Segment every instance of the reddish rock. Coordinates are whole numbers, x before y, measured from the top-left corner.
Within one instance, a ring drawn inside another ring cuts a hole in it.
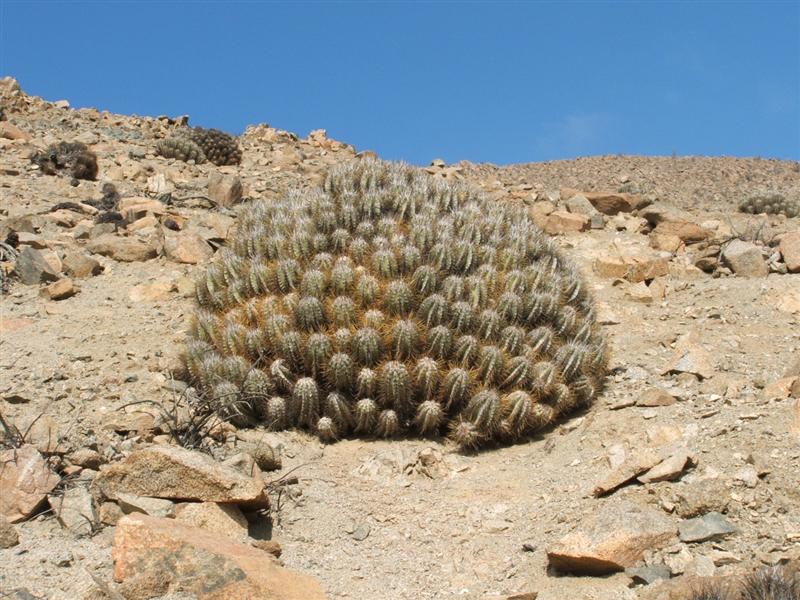
[[[785,234],[780,240],[779,249],[789,272],[794,273],[800,272],[800,230]]]
[[[11,449],[0,453],[0,515],[4,515],[12,523],[19,522],[34,514],[60,480],[59,476],[51,470],[37,449],[32,446],[24,446],[18,449]]]
[[[762,389],[762,398],[766,400],[781,399],[786,399],[792,396],[792,389],[796,382],[800,381],[800,377],[794,376],[783,378],[769,384]]]
[[[86,248],[92,253],[110,257],[117,261],[128,262],[144,261],[153,258],[157,256],[157,248],[152,244],[133,237],[124,237],[109,233],[105,233],[88,242]]]
[[[580,574],[602,575],[624,570],[635,565],[643,559],[645,552],[659,549],[675,541],[677,528],[663,512],[628,502],[612,505],[605,505],[587,522],[580,525],[578,530],[567,535],[547,549],[547,555],[550,566],[558,571]]]
[[[587,192],[569,188],[562,188],[560,194],[562,199],[568,199],[578,195],[582,195],[600,212],[607,215],[615,215],[621,212],[626,213],[631,212],[643,206],[647,203],[642,197],[636,194],[608,192]]]
[[[580,232],[588,230],[590,225],[590,219],[586,215],[571,213],[564,211],[553,211],[547,218],[544,223],[544,231],[551,235],[556,235],[576,232]]]
[[[678,251],[683,245],[681,238],[676,235],[654,232],[649,235],[649,240],[650,246],[656,250],[674,253]]]
[[[129,290],[129,297],[132,301],[137,302],[147,301],[148,302],[158,302],[168,300],[176,289],[176,286],[173,282],[165,280],[160,280],[149,284],[140,284],[133,287]]]
[[[272,555],[261,550],[173,520],[137,514],[124,517],[117,524],[112,552],[114,561],[114,579],[122,584],[119,589],[128,600],[143,600],[180,591],[191,594],[200,600],[234,600],[263,598],[273,600],[322,600],[325,596],[319,584],[311,578],[281,567]]]
[[[686,468],[694,464],[694,460],[687,450],[681,449],[650,469],[645,473],[636,478],[642,483],[651,483],[665,481],[671,481],[679,478]]]
[[[644,392],[640,398],[636,402],[636,406],[649,407],[655,407],[668,406],[676,403],[676,398],[661,388],[650,388]]]
[[[166,213],[166,206],[159,200],[142,197],[129,197],[119,201],[118,210],[130,223],[149,215],[161,215]]]
[[[216,463],[212,458],[202,453],[174,446],[152,446],[135,451],[122,462],[104,466],[92,484],[94,491],[105,499],[116,499],[119,493],[128,493],[147,497],[241,504],[256,507],[267,507],[269,503],[264,490],[264,484],[260,471],[256,470],[254,476],[250,477]]]
[[[695,330],[686,335],[678,342],[673,356],[662,371],[662,374],[673,373],[690,373],[704,379],[712,376],[714,372],[714,368],[712,363],[710,354],[699,344],[699,335]]]
[[[593,269],[599,276],[607,278],[624,279],[634,283],[650,280],[667,275],[669,271],[669,263],[668,258],[641,256],[600,256],[593,263]]]

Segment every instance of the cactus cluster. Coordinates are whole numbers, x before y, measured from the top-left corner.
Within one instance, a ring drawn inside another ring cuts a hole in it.
[[[183,358],[188,378],[202,393],[211,395],[236,424],[264,422],[274,429],[298,427],[313,431],[328,442],[351,433],[389,438],[409,433],[436,435],[446,432],[461,447],[477,447],[491,441],[512,442],[525,437],[575,409],[588,405],[599,390],[607,369],[607,346],[597,324],[592,298],[579,272],[532,222],[522,207],[490,202],[466,186],[439,181],[410,166],[365,158],[333,168],[320,191],[289,194],[280,201],[252,202],[241,214],[236,232],[196,283],[197,307]]]
[[[172,137],[156,142],[156,153],[167,158],[174,158],[184,161],[194,160],[198,165],[208,161],[219,166],[240,164],[241,158],[241,151],[234,137],[224,132],[214,129],[196,128],[185,128]]]
[[[56,175],[63,172],[76,179],[95,180],[98,172],[97,157],[85,144],[78,142],[60,142],[49,146],[43,151],[35,153],[31,158],[32,162],[38,165],[40,170],[47,175]]]
[[[740,212],[755,214],[783,214],[788,217],[793,217],[800,216],[800,201],[796,199],[790,199],[780,194],[772,194],[770,195],[760,195],[751,197],[742,202],[739,207]]]

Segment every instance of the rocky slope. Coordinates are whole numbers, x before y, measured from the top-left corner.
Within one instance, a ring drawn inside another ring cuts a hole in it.
[[[290,188],[316,186],[330,165],[358,157],[354,148],[313,131],[306,139],[259,124],[238,138],[243,160],[238,166],[194,165],[155,155],[155,144],[181,126],[181,119],[121,116],[27,96],[10,78],[0,82],[0,234],[4,292],[0,299],[0,416],[0,591],[18,598],[236,598],[277,592],[286,598],[322,597],[345,598],[684,598],[689,588],[710,577],[729,582],[766,564],[796,568],[800,555],[800,361],[800,217],[739,214],[737,204],[755,193],[800,198],[800,164],[765,159],[602,157],[503,167],[434,161],[426,170],[435,177],[467,180],[484,189],[495,202],[524,202],[537,222],[580,264],[598,299],[601,322],[614,343],[614,369],[601,398],[590,409],[527,443],[465,456],[440,440],[346,440],[328,446],[303,433],[242,430],[218,423],[205,434],[210,456],[173,445],[170,413],[186,385],[171,378],[192,306],[193,278],[236,226],[236,205],[254,198],[274,198]],[[97,180],[45,174],[29,157],[60,141],[81,142],[97,155]]]

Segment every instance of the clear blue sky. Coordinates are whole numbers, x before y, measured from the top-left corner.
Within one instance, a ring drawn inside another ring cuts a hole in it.
[[[449,162],[465,159],[502,164],[617,153],[757,156],[800,159],[800,2],[753,2],[373,3],[159,2],[49,2],[0,0],[0,73],[16,76],[26,92],[52,100],[67,98],[74,107],[93,106],[119,113],[189,115],[193,124],[239,133],[249,124],[263,122],[304,135],[314,128],[326,128],[330,136],[391,158],[422,164],[438,156]]]

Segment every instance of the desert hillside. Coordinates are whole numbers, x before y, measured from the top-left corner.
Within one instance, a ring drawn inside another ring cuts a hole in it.
[[[165,144],[187,130],[187,118],[118,115],[27,95],[12,78],[0,84],[0,597],[27,599],[349,598],[354,599],[684,599],[703,586],[738,590],[740,580],[771,566],[788,587],[800,560],[800,163],[762,158],[605,156],[506,166],[435,161],[420,170],[441,181],[473,185],[492,202],[518,205],[579,268],[595,301],[597,329],[609,339],[611,360],[603,389],[588,407],[564,417],[518,443],[464,452],[443,436],[347,437],[329,444],[302,430],[275,431],[195,414],[180,360],[195,307],[197,278],[234,233],[243,207],[256,200],[275,201],[294,189],[314,193],[331,167],[375,155],[315,130],[305,138],[261,124],[217,143],[203,162],[195,144]]]

